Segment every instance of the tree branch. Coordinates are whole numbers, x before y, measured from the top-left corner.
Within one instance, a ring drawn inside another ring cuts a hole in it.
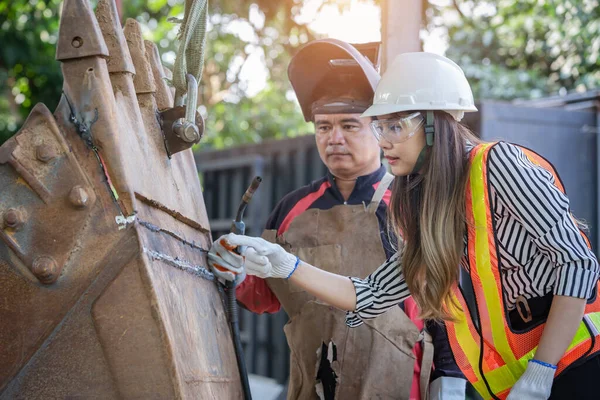
[[[462,19],[465,19],[465,15],[463,13],[460,9],[457,0],[452,0],[453,5],[456,10],[460,15]]]

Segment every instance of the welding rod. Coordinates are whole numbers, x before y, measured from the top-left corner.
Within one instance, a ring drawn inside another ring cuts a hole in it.
[[[245,400],[252,400],[241,340],[240,337],[238,308],[237,303],[235,286],[234,282],[227,282],[227,295],[229,316],[236,357]],[[256,176],[244,194],[240,203],[235,220],[232,223],[230,231],[233,233],[242,235],[245,234],[245,225],[242,219],[245,209],[252,198],[255,192],[262,181],[262,177]],[[237,251],[243,254],[243,249],[238,247]]]

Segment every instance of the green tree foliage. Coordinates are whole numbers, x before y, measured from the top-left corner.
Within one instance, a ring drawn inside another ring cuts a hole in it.
[[[290,93],[291,88],[286,75],[287,65],[294,48],[314,37],[306,26],[295,22],[294,16],[301,10],[295,0],[274,2],[266,0],[212,0],[210,4],[210,29],[207,36],[207,52],[204,72],[200,90],[201,109],[207,120],[207,134],[201,146],[221,147],[238,143],[255,142],[268,138],[292,136],[310,131],[310,127],[304,122],[299,109]],[[58,35],[60,0],[0,0],[0,35],[2,43],[0,47],[0,143],[15,133],[35,103],[43,102],[52,110],[60,98],[62,82],[59,63],[54,60],[55,48]],[[166,66],[172,66],[177,45],[178,26],[168,19],[173,17],[182,18],[184,9],[183,0],[122,0],[122,18],[134,18],[143,24],[145,38],[157,42]],[[247,72],[244,80],[244,66],[249,57],[261,57],[266,69],[267,83],[260,93],[248,93],[248,81],[252,79]],[[250,13],[256,17],[251,22]]]
[[[304,122],[299,107],[291,94],[292,89],[287,78],[287,66],[295,48],[313,38],[307,27],[294,23],[292,1],[273,2],[269,1],[222,1],[215,4],[211,20],[212,28],[207,37],[209,43],[201,91],[201,102],[207,110],[207,137],[203,146],[223,147],[241,143],[256,142],[270,138],[282,138],[310,132],[312,128]],[[253,57],[259,57],[265,65],[266,87],[257,94],[250,93],[249,79],[256,79],[244,70]],[[232,31],[232,21],[238,26],[243,35]]]
[[[449,42],[448,55],[462,66],[474,87],[476,98],[510,99],[519,98],[534,98],[574,90],[583,91],[600,86],[600,6],[598,0],[541,1],[537,0],[455,0],[442,3],[438,0],[430,0],[430,6],[427,12],[429,29],[442,29],[447,31]]]
[[[460,63],[473,83],[477,98],[513,99],[538,97],[572,89],[583,90],[600,86],[600,8],[597,0],[540,1],[536,0],[429,0],[426,12],[427,29],[446,31],[449,42],[448,55]],[[200,146],[222,147],[236,144],[297,135],[312,130],[303,120],[287,79],[287,65],[296,48],[315,37],[306,25],[296,22],[304,0],[211,0],[204,73],[200,90],[200,108],[207,121],[207,134]],[[44,102],[52,110],[59,100],[62,83],[59,63],[54,60],[61,0],[0,0],[0,143],[15,133],[35,103]],[[169,18],[182,17],[184,0],[122,0],[122,18],[135,18],[143,24],[145,38],[158,43],[165,65],[173,65],[178,27]],[[246,67],[255,56],[264,62],[266,81],[264,89],[257,93],[251,86],[257,79]],[[350,6],[350,0],[314,0],[322,5],[336,4],[341,10]]]
[[[54,60],[59,20],[57,15],[61,0],[0,0],[0,144],[13,135],[36,102],[45,102],[51,109],[57,105],[62,84],[62,77],[59,64]]]

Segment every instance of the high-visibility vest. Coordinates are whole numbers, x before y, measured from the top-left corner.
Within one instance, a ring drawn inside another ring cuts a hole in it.
[[[461,306],[465,313],[459,313],[455,322],[446,322],[449,340],[456,362],[468,380],[485,399],[495,398],[502,399],[506,398],[511,388],[525,371],[528,361],[533,358],[540,340],[545,323],[537,326],[524,333],[515,333],[510,329],[508,315],[503,295],[501,274],[497,251],[497,240],[494,229],[490,194],[488,190],[487,157],[494,143],[487,143],[476,146],[470,153],[471,165],[466,197],[468,241],[468,253],[470,269],[470,276],[476,301],[476,310],[479,320],[478,327],[474,323],[460,288],[456,285],[453,291],[454,300]],[[600,351],[600,296],[596,295],[595,300],[586,306],[584,316],[572,342],[559,362],[556,374],[560,374],[570,365],[579,360],[583,360]],[[564,188],[556,171],[549,162],[529,149],[521,148],[529,160],[550,172],[556,178],[554,183],[564,194]]]

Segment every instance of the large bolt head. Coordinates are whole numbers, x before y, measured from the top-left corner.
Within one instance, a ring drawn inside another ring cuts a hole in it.
[[[200,140],[199,130],[198,127],[194,124],[182,118],[181,118],[174,122],[172,128],[176,135],[184,141],[190,143],[194,143]]]
[[[16,229],[22,226],[24,219],[22,214],[18,209],[10,208],[5,212],[3,217],[5,226],[11,228]]]
[[[83,208],[87,206],[89,200],[89,196],[86,191],[83,187],[78,185],[78,186],[73,187],[69,195],[69,200],[71,204],[78,208]]]
[[[58,277],[58,266],[56,262],[52,257],[48,256],[38,256],[34,261],[32,267],[32,272],[38,279],[41,283],[46,284],[50,284],[56,281]]]
[[[56,157],[56,155],[54,151],[51,146],[45,145],[39,145],[36,149],[36,156],[39,161],[46,163]]]
[[[196,125],[186,121],[186,123],[184,124],[182,137],[185,141],[190,143],[197,142],[199,139],[199,133],[198,128]]]
[[[177,134],[175,135],[180,136],[181,131],[182,131],[185,120],[184,118],[180,118],[176,120],[175,120],[172,125],[172,130]]]
[[[74,48],[80,48],[83,44],[83,40],[81,37],[77,36],[73,38],[71,44]]]

